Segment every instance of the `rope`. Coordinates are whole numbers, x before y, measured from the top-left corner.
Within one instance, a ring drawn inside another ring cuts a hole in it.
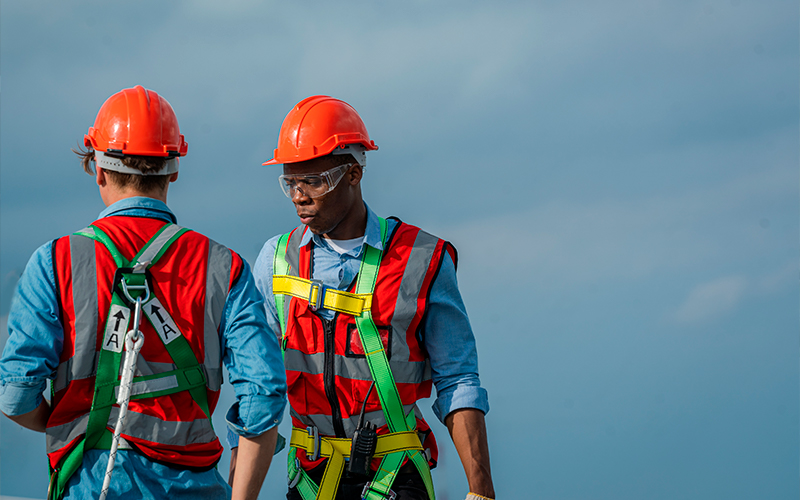
[[[130,400],[130,393],[137,357],[142,347],[144,340],[144,336],[139,329],[142,307],[142,298],[138,297],[136,301],[134,315],[133,328],[126,334],[125,345],[126,351],[123,366],[123,370],[117,399],[120,409],[114,432],[108,463],[99,500],[105,500],[109,489],[111,476],[114,468],[120,436],[124,425]]]

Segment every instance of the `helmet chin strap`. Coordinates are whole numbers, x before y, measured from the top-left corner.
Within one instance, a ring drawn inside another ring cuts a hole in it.
[[[166,160],[164,168],[158,171],[145,173],[135,169],[125,166],[120,159],[107,155],[100,151],[95,151],[95,161],[98,167],[104,169],[126,174],[139,175],[167,175],[178,172],[179,161],[179,157],[173,157]]]

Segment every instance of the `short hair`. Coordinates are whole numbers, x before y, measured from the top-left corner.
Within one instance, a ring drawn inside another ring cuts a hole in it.
[[[112,183],[120,188],[129,187],[137,191],[145,193],[155,190],[162,190],[168,185],[170,174],[162,175],[143,175],[129,174],[103,169]],[[162,170],[168,158],[164,157],[136,156],[123,156],[120,160],[126,167],[138,170],[144,174],[148,174]],[[90,146],[85,150],[79,146],[77,150],[71,150],[81,158],[81,163],[85,172],[91,175],[95,175],[92,165],[95,161],[95,152]]]

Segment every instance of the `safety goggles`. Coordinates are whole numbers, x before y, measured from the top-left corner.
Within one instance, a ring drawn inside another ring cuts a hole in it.
[[[323,172],[314,174],[280,175],[279,180],[281,188],[286,196],[291,199],[294,197],[296,191],[311,198],[317,198],[323,196],[333,190],[341,180],[348,169],[357,163],[346,163]]]

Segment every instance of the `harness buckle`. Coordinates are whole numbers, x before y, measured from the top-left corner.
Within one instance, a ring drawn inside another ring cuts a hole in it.
[[[295,474],[294,478],[289,478],[288,483],[288,488],[291,489],[295,487],[299,483],[302,474],[302,470],[298,459],[295,457]]]
[[[370,491],[377,493],[382,496],[384,495],[380,492],[371,488],[371,481],[365,484],[363,491],[362,489],[361,498],[362,500],[366,499]],[[383,496],[387,500],[395,500],[397,495],[394,491],[390,489],[387,494],[389,496]]]
[[[145,280],[143,285],[129,285],[123,275],[120,281],[122,289],[124,294],[129,301],[133,303],[138,301],[132,297],[129,290],[143,290],[144,298],[139,297],[142,303],[146,303],[150,297],[150,290],[146,280]]]
[[[308,458],[314,462],[320,458],[321,448],[321,440],[317,426],[308,426],[307,428],[308,436],[313,438],[314,445],[314,449],[312,455]]]
[[[321,280],[312,279],[308,298],[308,303],[309,307],[312,311],[316,311],[323,308],[324,304],[325,286]],[[312,301],[312,298],[314,295],[316,289],[316,301]]]

